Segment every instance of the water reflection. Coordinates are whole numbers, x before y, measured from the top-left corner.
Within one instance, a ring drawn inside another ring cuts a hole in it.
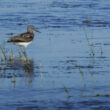
[[[31,84],[34,78],[34,61],[32,59],[28,59],[28,62],[30,63],[27,63],[26,59],[22,58],[14,58],[13,62],[12,60],[8,60],[7,63],[3,64],[2,65],[0,71],[0,78],[7,78],[12,80],[10,81],[14,84],[14,88],[15,87],[17,80],[17,78],[25,77],[27,80],[29,85],[30,84]]]

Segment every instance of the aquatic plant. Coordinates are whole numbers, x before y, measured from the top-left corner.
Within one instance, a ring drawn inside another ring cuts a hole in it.
[[[81,75],[84,82],[84,86],[86,87],[86,81],[84,76],[84,72],[79,68],[79,71]]]
[[[91,23],[90,17],[88,15],[86,19],[87,20],[85,20],[82,22],[89,24],[87,23]]]
[[[19,45],[19,57],[21,58],[22,57],[21,54],[21,47]]]
[[[40,75],[41,79],[43,79],[42,70],[42,63],[40,63]]]
[[[13,63],[14,58],[13,49],[11,47],[11,55],[10,59]]]
[[[13,73],[13,78],[12,76],[13,80],[11,81],[14,85],[14,89],[16,86],[16,75],[13,71],[12,75]]]
[[[90,56],[91,54],[91,56],[95,56],[95,52],[93,46],[90,46],[91,52]]]
[[[5,62],[5,64],[10,63],[13,63],[15,58],[14,57],[14,53],[12,48],[8,50],[6,50],[5,46],[5,42],[3,42],[0,46],[0,64],[4,64]],[[29,69],[30,71],[30,61],[27,55],[25,48],[24,47],[24,51],[22,52],[20,48],[19,53],[19,60],[23,60],[25,59],[25,65],[28,71]],[[20,55],[23,53],[24,57],[24,58]],[[22,58],[23,58],[24,59],[22,59]],[[12,62],[10,62],[10,61],[11,61]]]
[[[91,71],[89,72],[94,83],[95,88],[96,86],[96,80],[95,80],[92,72]]]
[[[0,64],[3,64],[3,58],[1,54],[0,57]]]
[[[68,90],[64,84],[63,83],[63,88],[66,93],[68,96],[68,97],[72,97],[71,96]]]
[[[102,45],[101,43],[100,48],[101,57],[103,57],[103,52]]]
[[[86,31],[85,28],[83,28],[86,40],[87,40],[88,44],[88,46],[89,46],[91,51],[90,56],[94,57],[95,55],[94,47],[93,42],[91,43],[89,39]]]
[[[5,60],[5,64],[7,62],[8,56],[7,58],[7,53],[5,47],[5,43],[4,41],[2,45],[0,45],[1,52]],[[1,58],[2,58],[2,57],[1,56]]]

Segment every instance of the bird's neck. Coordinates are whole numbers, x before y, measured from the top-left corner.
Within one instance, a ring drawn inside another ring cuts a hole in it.
[[[33,35],[33,31],[27,31],[28,33],[32,33]]]
[[[33,33],[33,30],[28,28],[27,31],[29,33]]]

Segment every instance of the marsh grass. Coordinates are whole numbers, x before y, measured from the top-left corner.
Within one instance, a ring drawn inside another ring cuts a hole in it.
[[[15,83],[16,83],[16,76],[14,72],[11,74],[13,74],[13,78],[12,82]]]
[[[96,81],[92,72],[90,70],[89,74],[90,72],[90,75],[95,87],[96,87]]]
[[[3,62],[8,63],[9,60],[12,60],[10,61],[14,60],[14,54],[12,49],[11,47],[11,51],[7,50],[6,51],[5,42],[2,42],[4,43],[0,45],[1,55],[0,53],[0,58],[1,64],[5,63]],[[11,55],[10,56],[10,54],[11,54]]]
[[[68,96],[68,97],[72,97],[71,96],[68,90],[64,84],[63,83],[63,88],[66,93]]]
[[[1,54],[0,57],[0,64],[3,64],[3,58]]]
[[[88,35],[85,28],[83,28],[83,29],[85,36],[86,39],[89,47],[90,49],[90,54],[88,54],[92,57],[95,57],[96,54],[94,44],[91,40],[92,38],[93,40],[93,35],[91,35],[91,39],[89,39]],[[103,54],[104,54],[102,46],[101,42],[99,48],[100,48],[99,51],[100,49],[100,54],[101,58],[104,58]]]
[[[102,59],[104,57],[103,54],[104,53],[102,48],[102,44],[100,44],[100,52]]]
[[[91,51],[90,56],[94,56],[93,57],[95,56],[95,52],[93,46],[90,46]]]
[[[13,78],[11,82],[14,84],[14,89],[16,86],[16,75],[13,71],[12,75],[13,73],[13,77],[11,78]]]
[[[90,55],[90,56],[94,57],[95,56],[94,45],[92,41],[91,43],[89,39],[86,31],[85,28],[83,28],[85,36],[86,39],[91,52]]]
[[[86,87],[86,81],[84,76],[84,72],[80,69],[82,68],[79,68],[79,71],[81,75],[84,82],[84,87]]]
[[[88,24],[91,23],[91,20],[89,16],[87,16],[86,20],[83,21],[83,22]]]
[[[2,44],[4,45],[0,45],[1,52],[4,58],[5,62],[6,64],[8,59],[7,53],[5,47],[5,43]],[[1,56],[1,58],[2,58],[2,57]]]
[[[1,55],[0,53],[0,58],[1,64],[5,63],[3,62],[8,63],[8,61],[9,61],[12,60],[10,61],[14,60],[14,54],[12,49],[11,47],[11,51],[7,50],[6,50],[5,46],[5,42],[2,42],[4,43],[0,45]]]
[[[14,57],[14,53],[12,48],[8,50],[6,50],[5,43],[4,41],[0,46],[0,64],[5,64],[10,63],[10,60],[12,64],[13,63],[15,58]],[[24,60],[25,58],[25,61],[27,68],[30,66],[30,61],[27,55],[25,48],[24,49],[23,53],[21,50],[21,48],[19,48],[19,59],[23,60],[21,59],[23,59]],[[22,53],[23,55],[24,59],[22,57]]]
[[[22,54],[21,50],[21,47],[19,45],[19,57],[20,59],[22,57],[21,52]]]
[[[39,67],[40,71],[40,75],[41,83],[40,85],[42,89],[44,83],[44,79],[42,71],[42,63],[40,63]]]
[[[43,79],[42,70],[42,63],[40,63],[40,73],[41,81]]]
[[[13,63],[14,57],[14,55],[12,47],[11,50],[11,54],[10,59]]]

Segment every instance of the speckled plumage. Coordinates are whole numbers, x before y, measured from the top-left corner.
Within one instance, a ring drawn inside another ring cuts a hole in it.
[[[29,26],[27,27],[27,32],[20,34],[16,36],[14,36],[8,40],[7,42],[9,42],[9,43],[14,43],[15,45],[18,45],[18,46],[25,46],[26,47],[27,45],[30,44],[34,38],[34,34],[33,31],[39,32],[38,30],[35,30],[34,26]],[[21,44],[19,45],[19,44]],[[25,45],[26,44],[26,46]],[[27,44],[26,43],[27,43]]]
[[[12,43],[17,42],[28,42],[32,41],[34,37],[34,33],[33,33],[25,32],[27,33],[23,33],[19,35],[15,36],[8,40],[8,42],[14,42]]]

